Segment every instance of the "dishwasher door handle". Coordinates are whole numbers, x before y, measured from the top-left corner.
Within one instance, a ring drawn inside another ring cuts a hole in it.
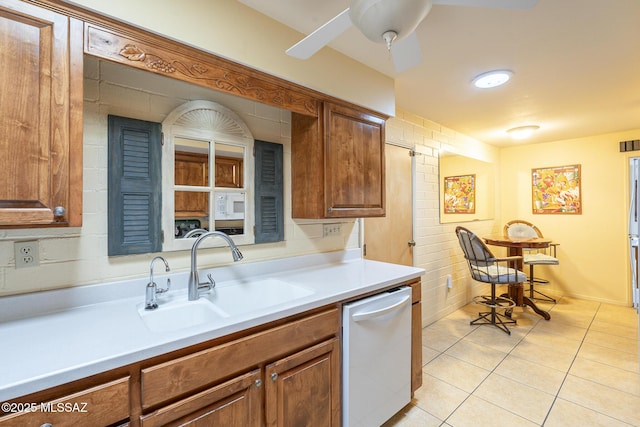
[[[354,314],[352,315],[352,319],[356,322],[368,320],[373,318],[382,316],[391,312],[399,310],[408,302],[411,297],[412,296],[408,295],[398,302],[390,306],[380,309],[372,311]]]

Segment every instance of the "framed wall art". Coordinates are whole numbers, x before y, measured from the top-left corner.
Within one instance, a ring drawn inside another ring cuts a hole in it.
[[[444,213],[449,214],[475,214],[476,174],[474,174],[444,177]]]
[[[532,169],[532,209],[534,214],[582,214],[581,186],[581,164],[573,165],[539,168]]]

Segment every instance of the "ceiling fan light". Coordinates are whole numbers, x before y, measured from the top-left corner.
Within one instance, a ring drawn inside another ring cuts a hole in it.
[[[431,0],[352,0],[350,3],[349,15],[353,24],[370,40],[377,43],[387,43],[383,35],[390,31],[396,32],[398,41],[405,38],[415,30],[431,9]]]
[[[478,88],[484,89],[497,87],[502,85],[506,83],[510,80],[513,75],[513,72],[509,70],[495,70],[483,73],[475,77],[472,81],[473,85]]]
[[[526,139],[532,135],[536,131],[541,127],[534,125],[528,125],[526,126],[515,127],[508,130],[507,131],[511,138],[518,140]]]

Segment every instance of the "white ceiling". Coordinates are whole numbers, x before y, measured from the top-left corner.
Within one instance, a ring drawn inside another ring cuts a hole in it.
[[[396,79],[396,106],[484,142],[499,146],[513,143],[506,134],[506,129],[524,125],[537,125],[541,128],[527,143],[554,141],[640,128],[640,0],[540,0],[533,9],[517,10],[435,5],[417,30],[424,60],[421,65],[399,74],[394,71],[392,61],[384,45],[371,42],[353,27],[331,42],[330,47]],[[301,38],[349,6],[349,0],[238,0],[243,3],[303,33]],[[490,90],[475,89],[470,83],[476,75],[494,69],[510,69],[516,74],[506,86]]]

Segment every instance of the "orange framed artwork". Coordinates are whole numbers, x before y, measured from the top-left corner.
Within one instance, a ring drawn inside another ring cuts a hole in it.
[[[558,166],[532,169],[532,209],[534,214],[582,214],[581,185],[581,165],[576,165]]]
[[[444,179],[444,213],[449,214],[475,214],[476,174],[465,175],[446,177]]]

